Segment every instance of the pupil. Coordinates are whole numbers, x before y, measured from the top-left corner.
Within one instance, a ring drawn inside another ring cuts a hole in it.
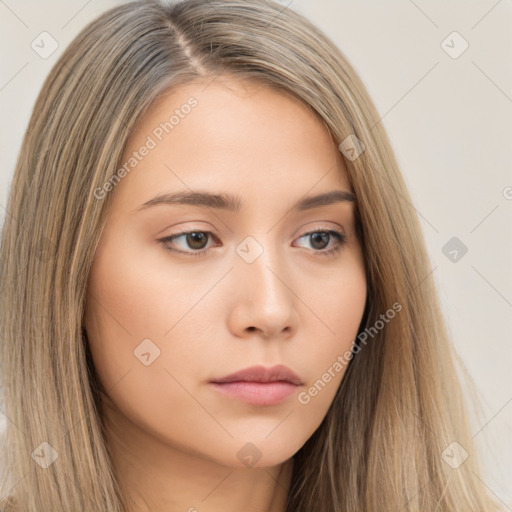
[[[325,244],[321,247],[315,247],[318,249],[323,249],[328,244],[328,240],[329,234],[327,233],[316,233],[312,235],[313,246],[315,246],[316,242],[320,240],[320,243],[325,242]]]
[[[204,246],[204,242],[201,246],[201,241],[207,240],[206,239],[206,237],[204,233],[198,232],[194,232],[187,235],[187,236],[190,248],[202,249]],[[199,241],[199,244],[195,243]]]

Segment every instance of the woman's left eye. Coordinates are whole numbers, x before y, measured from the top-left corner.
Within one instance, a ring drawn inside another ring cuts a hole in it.
[[[298,239],[309,238],[311,245],[320,245],[320,248],[316,247],[315,254],[327,255],[331,255],[338,252],[347,242],[346,235],[335,230],[318,230],[307,233]],[[336,241],[330,249],[325,250],[325,246],[329,246],[330,241],[334,237]]]
[[[176,253],[184,254],[188,256],[201,256],[209,252],[211,248],[206,248],[209,238],[217,238],[212,232],[195,230],[165,237],[159,240],[167,250]],[[330,255],[339,251],[347,242],[346,235],[335,230],[317,230],[302,235],[298,240],[310,238],[308,242],[312,244],[316,254],[321,255]],[[176,248],[171,246],[171,242],[175,244],[181,238],[187,247]],[[335,243],[331,244],[332,238],[335,238]],[[330,245],[334,245],[327,249]]]

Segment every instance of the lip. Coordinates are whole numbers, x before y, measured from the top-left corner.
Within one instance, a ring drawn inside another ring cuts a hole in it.
[[[239,381],[265,383],[281,381],[285,381],[297,385],[302,385],[303,383],[301,378],[289,368],[283,365],[278,365],[268,368],[261,366],[253,366],[236,372],[220,378],[213,379],[211,382],[220,383],[241,382]]]
[[[283,365],[277,365],[270,368],[262,366],[253,366],[220,378],[210,381],[211,386],[222,394],[254,405],[263,406],[274,405],[283,401],[295,392],[299,386],[303,384],[302,379],[290,369]]]

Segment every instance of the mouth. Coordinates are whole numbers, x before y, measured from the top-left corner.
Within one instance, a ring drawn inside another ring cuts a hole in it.
[[[299,386],[303,384],[302,379],[289,368],[282,365],[278,365],[270,368],[266,368],[262,366],[254,366],[214,380],[210,381],[211,386],[217,391],[223,395],[243,401],[252,405],[261,406],[267,406],[279,404],[296,392]]]

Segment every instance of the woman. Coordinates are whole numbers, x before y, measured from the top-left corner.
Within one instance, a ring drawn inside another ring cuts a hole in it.
[[[4,511],[256,510],[263,511],[478,511],[495,509],[480,480],[464,409],[420,227],[389,142],[364,86],[340,51],[306,19],[279,4],[260,0],[188,0],[168,6],[144,0],[113,8],[86,27],[63,54],[46,80],[34,109],[17,164],[2,241],[1,355],[7,429],[5,444]]]

